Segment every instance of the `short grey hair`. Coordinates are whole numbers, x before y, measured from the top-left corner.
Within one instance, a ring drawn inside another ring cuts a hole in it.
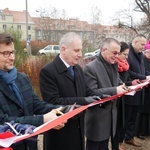
[[[67,33],[60,39],[59,46],[61,47],[63,45],[69,46],[73,41],[76,37],[77,38],[81,40],[82,43],[82,39],[77,33],[73,32],[69,32]]]
[[[133,39],[133,41],[136,40],[138,41],[142,39],[140,38],[145,38],[146,40],[146,36],[145,36],[142,34],[137,34]]]
[[[113,38],[106,38],[102,43],[102,45],[100,47],[101,49],[106,48],[108,48],[111,42],[112,43],[113,42],[119,44],[117,45],[121,45],[119,41]]]

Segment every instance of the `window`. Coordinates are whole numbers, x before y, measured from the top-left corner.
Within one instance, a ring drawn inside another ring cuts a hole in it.
[[[54,50],[59,50],[59,46],[54,46]]]
[[[6,19],[4,14],[3,16],[2,14],[1,19],[4,20]]]
[[[47,50],[52,50],[52,46],[48,46],[44,49]]]
[[[6,25],[3,25],[3,29],[6,30]]]
[[[31,26],[28,26],[28,30],[31,30]]]
[[[19,30],[21,30],[21,25],[18,25],[17,28]]]

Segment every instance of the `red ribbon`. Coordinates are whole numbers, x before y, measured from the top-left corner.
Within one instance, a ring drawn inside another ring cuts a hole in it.
[[[23,136],[18,136],[14,135],[12,138],[12,134],[6,136],[7,135],[4,134],[9,134],[7,132],[3,133],[5,136],[3,136],[5,137],[0,136],[0,145],[4,147],[8,147],[12,144],[31,137],[42,133],[47,131],[51,129],[64,122],[64,121],[69,119],[83,111],[90,107],[94,106],[95,105],[101,104],[111,100],[115,99],[124,95],[131,92],[132,91],[136,91],[141,89],[149,84],[149,82],[145,82],[145,83],[140,84],[136,86],[133,90],[122,93],[105,98],[84,106],[82,106],[78,108],[68,112],[67,113],[62,115],[57,118],[42,125],[38,127],[33,131],[35,132],[31,134],[21,135]],[[6,145],[5,141],[3,144],[3,140],[5,140],[9,141]],[[6,138],[7,137],[9,138]]]

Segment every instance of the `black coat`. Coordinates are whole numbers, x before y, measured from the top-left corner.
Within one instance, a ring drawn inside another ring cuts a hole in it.
[[[130,47],[128,61],[130,67],[129,68],[129,74],[131,79],[136,79],[145,80],[146,78],[146,73],[144,65],[143,57],[143,53],[142,52],[140,53],[135,53],[134,49],[133,48],[131,44]],[[128,96],[128,99],[126,99],[125,103],[129,105],[133,105],[137,106],[145,104],[144,103],[144,91],[142,88],[142,90],[135,92],[137,93],[133,96]]]
[[[85,103],[84,97],[86,96],[86,91],[85,84],[83,76],[82,68],[78,65],[75,65],[74,68],[75,75],[75,79],[73,79],[70,73],[65,65],[59,57],[58,55],[54,60],[43,67],[40,73],[40,87],[42,96],[44,100],[48,102],[53,104],[68,105],[76,103],[81,105]],[[44,134],[44,149],[47,150],[84,150],[84,125],[83,114],[79,117],[73,118],[69,120],[65,126],[65,127],[60,130],[51,130]]]
[[[150,134],[150,85],[148,85],[145,89],[144,105],[140,107],[137,119],[136,129],[137,135],[149,136]],[[148,60],[145,56],[144,58],[144,63],[147,74],[149,74],[150,72],[150,60]]]
[[[150,107],[150,85],[148,85],[145,89],[145,95],[144,102],[145,108],[146,110],[144,111],[149,112],[150,112],[149,105]],[[144,61],[145,67],[147,74],[150,74],[150,60],[149,60],[145,57],[144,56]]]
[[[144,103],[143,107],[140,108],[139,112],[146,113],[150,113],[150,108],[149,110],[150,104],[150,83],[147,87],[146,86],[144,90],[145,92],[144,99]],[[144,58],[144,63],[147,75],[148,74],[150,74],[150,60],[148,60],[145,56]]]

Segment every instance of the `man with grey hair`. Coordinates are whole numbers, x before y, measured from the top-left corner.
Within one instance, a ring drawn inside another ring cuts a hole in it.
[[[120,44],[116,39],[110,38],[108,38],[103,41],[101,48],[100,47],[101,51],[99,55],[96,59],[85,66],[84,71],[85,76],[86,86],[93,91],[95,95],[100,95],[101,93],[109,95],[114,95],[126,92],[125,88],[121,81],[119,77],[118,72],[116,61],[116,58],[120,52]],[[110,137],[114,137],[116,129],[117,112],[116,105],[116,99],[113,100],[105,103],[100,106],[95,106],[87,110],[85,116],[85,122],[86,128],[85,126],[87,140],[86,143],[86,150],[108,150],[108,145],[109,139]]]
[[[77,64],[79,59],[82,57],[82,42],[81,37],[77,34],[73,32],[69,32],[62,37],[59,44],[60,46],[60,55],[57,55],[55,59],[51,62],[45,65],[42,69],[40,73],[40,87],[43,99],[47,102],[57,105],[68,105],[76,103],[76,104],[81,105],[85,105],[95,101],[93,97],[86,97],[84,96],[89,95],[89,93],[86,89],[83,72],[81,67]],[[75,117],[71,119],[67,122],[65,127],[59,132],[55,130],[51,130],[45,133],[44,136],[44,150],[84,150],[84,140],[85,142],[84,135],[84,114],[80,114],[80,115]]]

